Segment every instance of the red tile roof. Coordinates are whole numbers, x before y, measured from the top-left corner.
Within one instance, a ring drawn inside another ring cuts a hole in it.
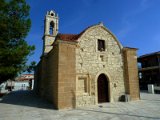
[[[79,37],[79,34],[58,34],[57,36],[57,40],[58,39],[65,41],[69,41],[76,42],[76,41]]]
[[[57,36],[57,38],[56,39],[63,40],[63,41],[77,42],[78,38],[90,28],[96,25],[92,25],[92,26],[90,26],[83,30],[81,33],[78,34],[61,34],[60,32]],[[96,24],[97,25],[97,24]],[[99,24],[98,25],[99,25]]]

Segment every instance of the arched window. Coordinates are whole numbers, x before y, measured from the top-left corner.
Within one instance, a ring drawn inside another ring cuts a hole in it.
[[[51,12],[51,16],[54,16],[53,12],[52,14]]]
[[[53,35],[54,29],[54,22],[52,20],[50,23],[49,34],[52,35]]]

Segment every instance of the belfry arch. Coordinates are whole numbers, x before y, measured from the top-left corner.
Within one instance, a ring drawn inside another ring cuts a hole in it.
[[[52,35],[54,34],[54,28],[55,26],[53,21],[50,22],[49,30],[49,34]]]

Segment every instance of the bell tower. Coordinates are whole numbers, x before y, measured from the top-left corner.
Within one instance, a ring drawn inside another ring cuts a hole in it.
[[[43,44],[43,55],[47,54],[52,48],[52,45],[55,40],[55,38],[58,33],[58,27],[59,21],[58,14],[57,14],[52,10],[50,11],[48,11],[45,17],[44,24],[45,27],[44,28]]]

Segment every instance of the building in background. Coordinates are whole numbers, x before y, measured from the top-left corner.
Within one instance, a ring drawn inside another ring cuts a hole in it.
[[[9,92],[10,91],[25,90],[33,90],[34,86],[34,74],[23,74],[15,78],[15,80],[8,80],[0,84],[0,94],[4,94]]]
[[[143,55],[139,57],[138,56],[138,61],[141,65],[139,69],[139,75],[140,89],[145,90],[147,90],[147,86],[148,84],[152,84],[156,86],[160,86],[160,51],[159,51],[157,52],[156,52],[148,54]]]
[[[6,89],[6,84],[7,82],[6,81],[0,84],[0,96],[1,98],[4,94],[8,93],[8,89]]]
[[[35,74],[35,83],[37,93],[42,97],[47,99],[53,103],[54,107],[58,109],[78,107],[92,105],[105,102],[115,102],[120,100],[126,96],[132,100],[139,100],[139,86],[138,77],[137,58],[136,53],[137,49],[133,48],[123,47],[114,35],[101,23],[91,26],[87,28],[78,34],[62,34],[58,33],[58,26],[59,22],[58,15],[53,11],[48,11],[45,17],[45,27],[43,39],[43,51],[40,62],[38,63]]]
[[[34,84],[34,74],[23,74],[21,75],[16,78],[15,77],[14,90],[33,90]]]
[[[6,84],[5,82],[6,86],[5,84],[6,89],[10,90],[8,91],[24,90],[32,90],[34,85],[34,74],[23,74],[15,78],[15,80],[7,80]]]

